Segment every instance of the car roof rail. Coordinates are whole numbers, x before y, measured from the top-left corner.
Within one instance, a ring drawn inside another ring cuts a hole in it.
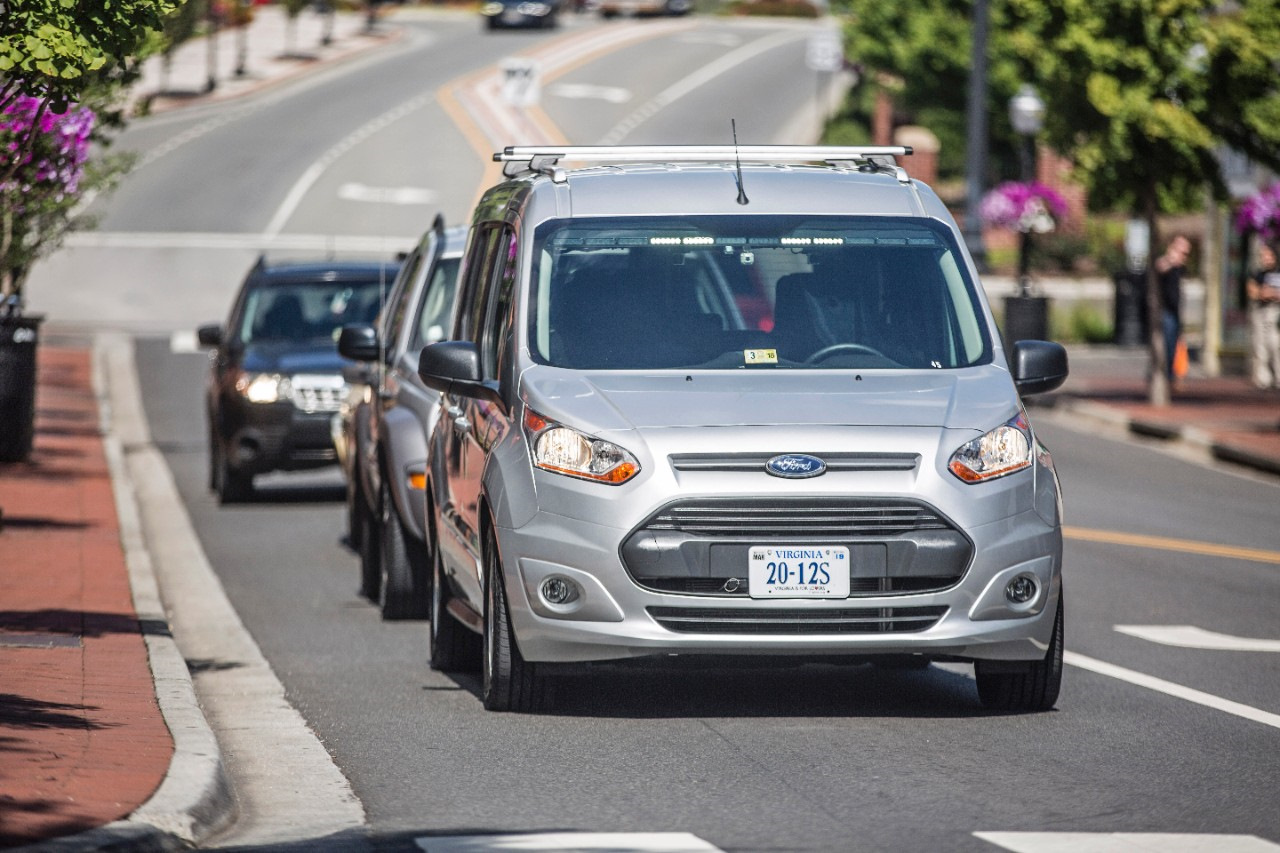
[[[493,155],[493,161],[507,164],[503,171],[509,178],[524,171],[550,175],[558,182],[564,181],[564,170],[557,168],[561,161],[588,163],[764,163],[779,165],[819,163],[850,166],[862,171],[887,173],[908,184],[911,178],[892,158],[913,154],[911,146],[695,145],[629,145],[607,146],[537,145],[532,146],[508,146]]]

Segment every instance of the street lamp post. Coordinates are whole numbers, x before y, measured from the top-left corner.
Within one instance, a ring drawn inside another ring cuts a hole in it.
[[[1005,300],[1005,326],[1006,344],[1010,346],[1017,340],[1030,339],[1045,339],[1048,335],[1048,301],[1046,297],[1032,295],[1029,276],[1031,223],[1022,221],[1019,225],[1018,292]],[[1033,85],[1024,84],[1009,102],[1009,116],[1014,130],[1021,138],[1019,149],[1021,180],[1028,184],[1035,180],[1035,137],[1043,127],[1045,105]]]

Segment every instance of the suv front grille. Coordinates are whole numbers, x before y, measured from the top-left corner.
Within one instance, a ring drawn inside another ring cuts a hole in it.
[[[654,607],[647,607],[647,612],[662,627],[673,632],[708,634],[827,634],[910,633],[924,631],[935,625],[947,611],[947,606],[928,606],[873,608],[770,609]]]
[[[332,382],[329,377],[317,377],[315,381],[308,381],[308,377],[294,376],[291,382],[291,400],[296,408],[307,413],[323,412],[330,413],[339,411],[347,395],[346,384]]]
[[[674,594],[731,597],[748,597],[748,552],[751,545],[768,543],[841,545],[849,548],[851,568],[850,597],[934,592],[955,586],[963,576],[974,554],[971,541],[938,511],[918,500],[869,497],[752,498],[713,498],[679,501],[661,508],[623,541],[621,557],[634,582],[648,590]]]

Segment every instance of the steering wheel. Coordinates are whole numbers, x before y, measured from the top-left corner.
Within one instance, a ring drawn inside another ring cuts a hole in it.
[[[873,347],[856,343],[837,343],[820,349],[805,359],[804,364],[816,364],[834,355],[845,352],[850,353],[868,354],[889,360],[883,353]]]

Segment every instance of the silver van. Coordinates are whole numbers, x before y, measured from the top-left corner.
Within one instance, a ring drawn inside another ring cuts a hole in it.
[[[447,670],[481,664],[486,708],[525,711],[539,708],[545,680],[565,664],[677,655],[765,655],[858,660],[915,669],[937,661],[973,662],[981,703],[1010,711],[1049,709],[1060,692],[1063,644],[1061,499],[1052,459],[1037,440],[1019,396],[1057,388],[1067,375],[1066,353],[1058,344],[1021,340],[1006,353],[958,227],[935,194],[892,162],[903,148],[669,146],[509,148],[497,155],[509,179],[485,193],[470,224],[451,339],[425,347],[418,363],[422,380],[445,395],[429,452],[427,524],[433,549],[432,667]]]

